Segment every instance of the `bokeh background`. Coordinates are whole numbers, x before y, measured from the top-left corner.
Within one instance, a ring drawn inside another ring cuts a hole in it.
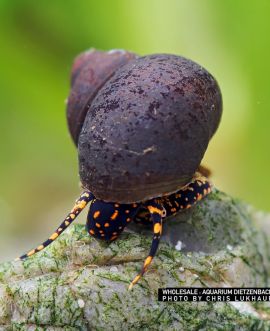
[[[0,260],[5,260],[15,256],[34,246],[49,235],[70,208],[79,192],[79,182],[76,150],[68,134],[65,115],[65,100],[68,96],[70,68],[74,57],[80,52],[92,47],[103,49],[123,48],[142,54],[163,52],[179,54],[192,59],[204,66],[217,78],[223,94],[224,112],[222,123],[205,156],[205,163],[214,171],[213,180],[216,186],[234,196],[244,200],[263,210],[270,211],[269,197],[270,179],[269,173],[270,159],[269,147],[270,141],[270,38],[270,2],[266,0],[227,1],[206,0],[202,1],[192,0],[98,0],[94,1],[80,0],[38,0],[0,0]]]

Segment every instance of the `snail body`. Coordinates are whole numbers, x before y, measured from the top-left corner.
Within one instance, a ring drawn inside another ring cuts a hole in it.
[[[191,182],[181,189],[173,194],[157,198],[151,199],[142,203],[124,204],[120,204],[112,202],[106,202],[97,198],[89,191],[83,192],[68,215],[52,235],[45,241],[36,248],[21,256],[15,260],[24,260],[46,248],[48,246],[61,235],[77,217],[90,201],[91,203],[87,218],[86,228],[89,234],[94,237],[109,242],[116,240],[130,222],[135,221],[147,225],[151,222],[153,225],[153,237],[151,247],[148,255],[145,260],[142,268],[140,272],[129,285],[130,290],[138,282],[147,270],[155,255],[157,250],[162,232],[163,220],[164,219],[182,210],[188,209],[202,199],[211,192],[211,185],[207,179],[199,174],[195,174]]]
[[[74,142],[78,148],[80,177],[84,191],[71,211],[50,238],[41,245],[20,257],[21,261],[47,247],[52,242],[70,225],[90,201],[91,203],[87,219],[86,228],[90,235],[102,240],[115,241],[131,220],[145,224],[153,223],[153,238],[151,248],[141,271],[131,283],[130,288],[141,278],[155,255],[162,231],[162,220],[182,210],[189,208],[211,192],[211,183],[198,170],[208,144],[218,127],[222,111],[222,102],[221,95],[217,82],[205,69],[190,60],[175,55],[159,54],[140,57],[132,53],[121,51],[106,52],[92,51],[81,54],[74,62],[71,83],[72,87],[67,108],[67,115],[69,130]]]

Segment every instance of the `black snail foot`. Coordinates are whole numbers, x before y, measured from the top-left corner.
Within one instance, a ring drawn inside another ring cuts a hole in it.
[[[259,219],[262,224],[265,216],[256,212],[250,207],[214,189],[210,195],[189,211],[167,220],[158,254],[140,283],[135,286],[131,292],[126,289],[133,276],[139,271],[142,262],[148,251],[152,236],[135,233],[123,233],[117,241],[107,244],[96,240],[87,234],[83,225],[72,226],[48,248],[25,261],[9,262],[0,265],[0,322],[1,330],[15,329],[23,330],[39,326],[45,329],[87,330],[92,329],[131,330],[197,330],[202,328],[215,330],[222,325],[227,330],[270,329],[269,314],[264,304],[241,303],[237,305],[230,303],[194,303],[190,302],[162,303],[157,301],[157,289],[161,287],[207,286],[216,287],[232,286],[255,287],[264,287],[268,285],[270,272],[269,239],[253,224]]]
[[[233,246],[239,244],[243,230],[242,226],[239,223],[239,212],[229,198],[225,199],[225,196],[215,190],[209,197],[205,197],[203,201],[189,210],[185,210],[164,220],[162,237],[162,241],[171,245],[185,253],[190,252],[201,252],[209,254],[214,253],[218,250],[226,250],[228,245]],[[131,223],[128,228],[129,231],[141,234],[150,235],[152,230],[151,224],[148,228],[135,223]]]

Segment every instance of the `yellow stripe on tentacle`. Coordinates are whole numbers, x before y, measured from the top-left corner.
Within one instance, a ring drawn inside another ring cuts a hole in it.
[[[164,208],[155,201],[153,202],[154,201],[150,202],[149,203],[146,207],[149,211],[153,222],[153,237],[151,246],[149,254],[145,260],[142,268],[140,273],[136,276],[130,284],[128,289],[131,290],[135,284],[139,281],[148,268],[152,261],[156,253],[159,243],[162,231],[162,217],[164,217],[166,213],[164,213]]]
[[[36,248],[31,250],[27,253],[23,255],[16,259],[17,261],[19,260],[23,260],[33,255],[38,252],[39,252],[48,246],[59,237],[60,234],[71,224],[90,201],[94,199],[94,197],[92,193],[87,191],[84,191],[80,196],[76,201],[76,202],[70,213],[67,216],[57,229],[49,238]]]

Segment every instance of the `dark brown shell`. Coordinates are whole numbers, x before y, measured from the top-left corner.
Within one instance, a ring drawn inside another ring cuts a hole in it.
[[[77,145],[80,132],[88,109],[86,106],[87,102],[89,105],[101,87],[117,69],[131,60],[136,58],[136,55],[122,50],[114,50],[107,52],[98,51],[93,49],[79,55],[75,60],[72,68],[71,83],[72,87],[67,106],[67,116],[69,131],[76,145]]]
[[[125,203],[140,201],[175,191],[189,181],[200,164],[209,143],[219,124],[222,112],[222,102],[221,93],[217,83],[211,74],[199,65],[192,61],[179,56],[162,54],[141,57],[130,61],[119,69],[111,76],[87,105],[88,110],[78,142],[80,175],[83,186],[91,191],[101,200]]]

